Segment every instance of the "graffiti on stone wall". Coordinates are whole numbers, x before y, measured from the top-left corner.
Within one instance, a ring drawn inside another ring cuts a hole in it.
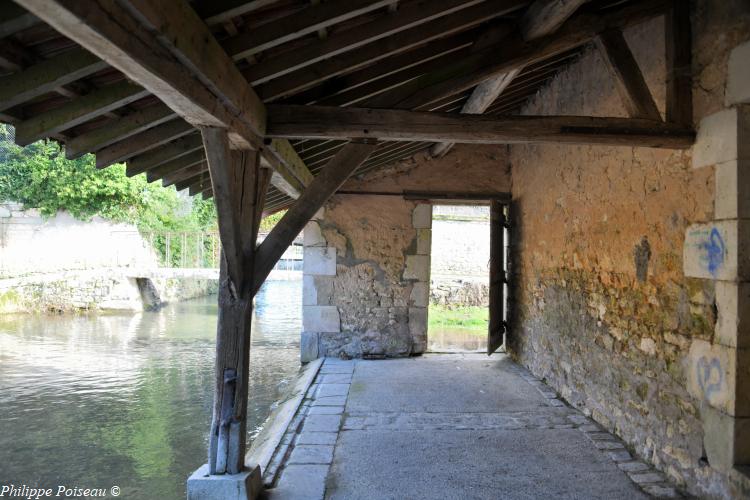
[[[714,226],[704,226],[699,229],[693,230],[688,236],[700,253],[698,257],[700,266],[712,276],[717,277],[725,262],[727,250],[725,242],[719,229]]]
[[[696,377],[700,387],[706,399],[710,400],[713,395],[721,390],[723,382],[724,375],[720,360],[716,357],[709,358],[705,356],[701,356],[696,364]]]

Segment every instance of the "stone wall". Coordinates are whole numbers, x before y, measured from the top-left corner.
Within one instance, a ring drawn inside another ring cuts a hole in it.
[[[71,270],[94,269],[120,267],[157,267],[157,259],[134,225],[112,222],[96,217],[89,221],[79,221],[66,212],[60,212],[52,218],[42,218],[37,209],[25,209],[18,203],[1,203],[0,208],[0,278],[16,277],[38,273],[61,272]]]
[[[489,206],[462,206],[436,205],[433,210],[430,298],[430,303],[452,306],[489,306]]]
[[[0,279],[0,314],[54,312],[135,312],[159,307],[165,303],[195,298],[218,293],[218,280],[214,277],[206,276],[184,277],[151,272],[135,273],[113,268],[82,270],[30,275],[17,278]]]
[[[723,315],[734,320],[729,308],[748,299],[737,272],[713,276],[705,269],[718,259],[742,260],[741,243],[747,232],[737,214],[730,214],[729,221],[713,222],[722,199],[738,184],[718,171],[714,161],[702,168],[693,168],[692,152],[620,147],[531,145],[511,147],[513,184],[512,229],[513,308],[508,343],[513,356],[560,392],[565,399],[623,438],[639,456],[645,457],[692,493],[703,497],[738,498],[750,495],[748,479],[733,464],[745,463],[740,445],[748,446],[746,405],[734,405],[749,393],[740,385],[748,381],[746,354],[718,338]],[[721,2],[702,0],[695,4],[693,24],[694,117],[697,123],[724,108],[730,50],[750,37],[750,6],[740,1]],[[626,116],[600,55],[592,48],[561,74],[524,110],[526,114]],[[660,109],[664,111],[663,21],[656,20],[628,30],[625,34]],[[728,159],[730,175],[738,175],[737,156]],[[737,119],[732,132],[714,134],[724,137],[736,136]],[[748,79],[729,88],[747,88]],[[734,321],[732,339],[740,338]],[[711,237],[718,224],[720,237]]]
[[[335,195],[305,229],[302,359],[308,361],[320,356],[369,357],[393,357],[420,354],[426,349],[427,308],[429,292],[432,208],[430,204],[404,200],[402,191],[420,191],[482,193],[506,193],[510,191],[510,180],[505,147],[457,146],[459,154],[434,161],[421,154],[381,171],[348,181],[341,190],[376,194]],[[456,170],[464,171],[462,182],[456,182]]]

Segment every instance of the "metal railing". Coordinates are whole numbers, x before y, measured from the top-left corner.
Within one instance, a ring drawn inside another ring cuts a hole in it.
[[[218,232],[176,232],[144,232],[143,236],[155,254],[160,267],[177,268],[219,268],[221,246]],[[301,264],[303,257],[302,239],[298,238],[290,246],[276,265],[275,269],[292,270],[301,270]],[[268,234],[259,234],[258,239],[259,243],[263,241]]]

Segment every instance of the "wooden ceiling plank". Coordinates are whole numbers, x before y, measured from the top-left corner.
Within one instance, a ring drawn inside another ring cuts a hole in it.
[[[333,77],[358,70],[384,59],[407,51],[430,42],[465,30],[501,15],[504,11],[499,12],[491,2],[485,2],[459,11],[449,16],[440,17],[415,29],[407,30],[390,37],[384,38],[333,58],[321,61],[313,66],[292,72],[279,79],[268,82],[257,89],[264,101],[269,102],[301,92]],[[253,85],[252,67],[245,72]]]
[[[126,105],[146,96],[148,92],[139,86],[123,81],[118,83],[101,88],[50,111],[35,116],[23,121],[16,126],[16,142],[22,146],[63,131]]]
[[[463,115],[395,110],[308,106],[293,106],[275,105],[269,107],[268,136],[273,137],[358,138],[397,141],[419,141],[497,144],[520,143],[562,143],[619,145],[681,149],[689,148],[693,144],[695,132],[683,126],[649,120],[613,117],[547,116],[529,116],[495,117],[479,115]]]
[[[250,68],[246,74],[255,86],[327,59],[355,49],[378,40],[427,23],[440,17],[453,15],[462,9],[474,6],[483,0],[449,0],[438,2],[431,0],[420,0],[408,4],[398,11],[398,15],[384,14],[375,20],[357,27],[330,36],[325,40],[316,41],[282,54],[277,57],[269,58]],[[487,4],[493,4],[499,15],[504,12],[509,12],[522,6],[526,0],[489,0]]]
[[[90,75],[109,66],[97,57],[83,49],[75,49],[51,59],[35,64],[19,72],[0,78],[0,110],[4,110],[21,104],[36,97],[52,92],[57,88]]]

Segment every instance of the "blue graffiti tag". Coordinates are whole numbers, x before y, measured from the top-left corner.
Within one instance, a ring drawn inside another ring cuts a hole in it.
[[[705,253],[704,259],[706,263],[708,271],[715,277],[722,266],[724,262],[725,252],[725,244],[717,228],[713,227],[711,231],[708,241],[703,242],[700,246]]]
[[[710,399],[714,393],[719,392],[723,384],[724,374],[719,359],[714,358],[709,362],[704,355],[698,361],[696,368],[696,372],[698,383],[706,398]],[[713,376],[714,372],[716,372],[716,376]]]

